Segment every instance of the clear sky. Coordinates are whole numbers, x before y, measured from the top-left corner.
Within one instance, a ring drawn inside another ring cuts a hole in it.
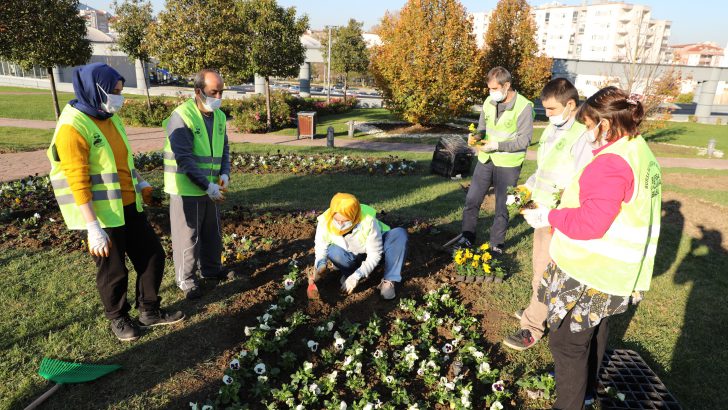
[[[626,3],[643,4],[651,6],[653,18],[672,20],[672,26],[670,40],[670,44],[709,41],[716,42],[725,48],[728,41],[728,2],[716,0],[637,0],[633,1],[627,0]],[[311,27],[315,29],[330,25],[344,25],[350,17],[364,22],[364,28],[367,29],[378,22],[386,10],[397,10],[405,4],[405,0],[367,0],[345,1],[319,0],[277,0],[283,6],[295,6],[299,12],[308,14]],[[488,11],[494,8],[498,0],[460,0],[470,12]],[[81,2],[95,8],[109,10],[112,0],[81,0]],[[151,0],[156,12],[163,10],[165,0]],[[560,0],[561,4],[581,4],[584,0]],[[529,0],[530,4],[535,6],[551,2],[546,0]]]

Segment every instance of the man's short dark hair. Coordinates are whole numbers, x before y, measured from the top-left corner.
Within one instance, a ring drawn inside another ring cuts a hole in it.
[[[500,66],[496,66],[489,71],[487,75],[487,81],[496,80],[498,84],[502,86],[506,83],[512,83],[512,77],[510,72],[504,68]]]
[[[195,76],[194,81],[194,88],[197,89],[204,90],[205,86],[206,86],[205,79],[206,74],[211,73],[217,74],[219,77],[219,73],[215,70],[211,69],[202,69],[202,70],[198,72]]]
[[[547,83],[544,87],[541,94],[541,101],[544,101],[550,98],[553,98],[564,106],[571,100],[573,100],[577,106],[579,103],[579,96],[578,91],[574,85],[567,79],[563,78],[555,78]]]

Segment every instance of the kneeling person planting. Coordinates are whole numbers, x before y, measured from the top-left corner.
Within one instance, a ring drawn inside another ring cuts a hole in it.
[[[338,193],[331,199],[330,208],[319,216],[315,238],[315,255],[314,274],[309,276],[309,298],[318,297],[314,282],[317,276],[326,270],[328,259],[342,274],[340,281],[342,293],[351,294],[361,280],[366,279],[383,258],[384,262],[384,278],[378,286],[381,296],[385,299],[393,299],[395,295],[395,283],[401,282],[401,271],[404,264],[408,239],[406,230],[400,227],[392,229],[376,219],[376,211],[371,207],[360,203],[354,195],[343,193]]]

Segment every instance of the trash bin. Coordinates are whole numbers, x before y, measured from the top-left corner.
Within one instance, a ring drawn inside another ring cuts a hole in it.
[[[301,137],[309,137],[313,139],[316,133],[316,112],[303,111],[297,113],[297,139]]]

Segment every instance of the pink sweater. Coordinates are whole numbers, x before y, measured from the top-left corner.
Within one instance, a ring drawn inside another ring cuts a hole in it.
[[[570,238],[578,240],[584,240],[597,239],[603,237],[617,216],[623,202],[628,202],[633,194],[634,180],[632,169],[623,158],[615,154],[604,154],[594,159],[584,170],[579,179],[579,198],[580,206],[576,208],[553,209],[549,214],[549,221],[552,226]],[[613,142],[592,151],[595,155],[613,143]]]

